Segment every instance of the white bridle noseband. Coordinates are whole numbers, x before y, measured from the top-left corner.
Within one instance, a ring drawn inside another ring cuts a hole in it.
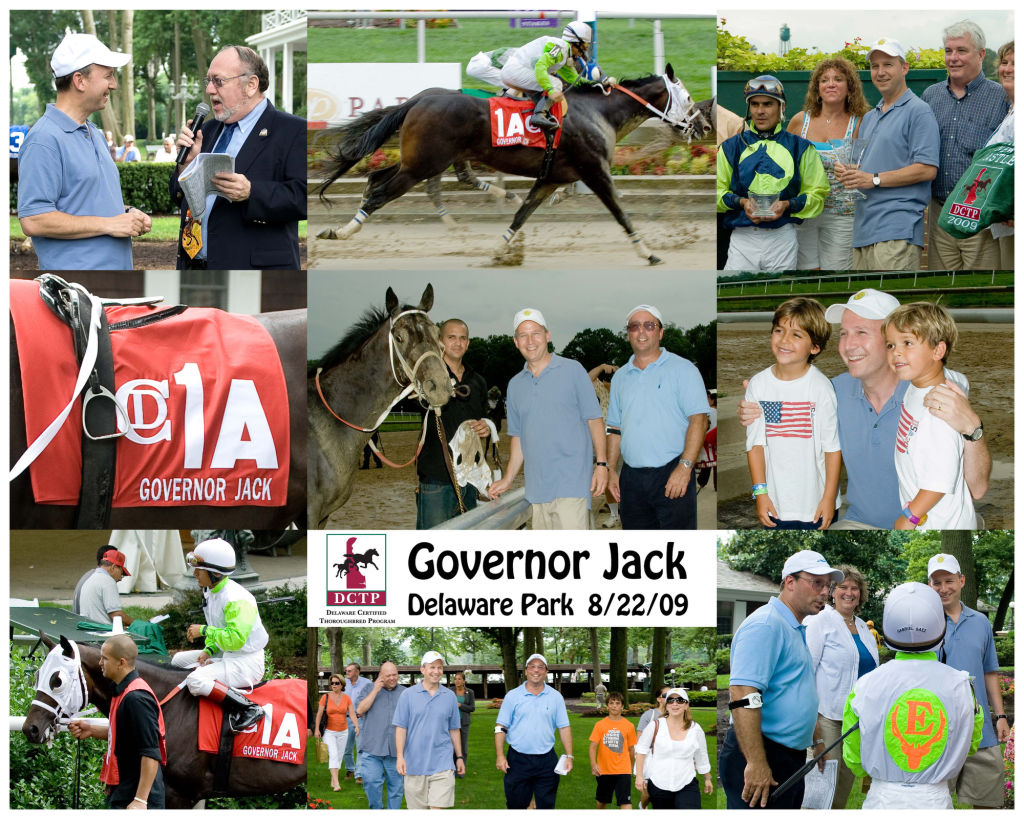
[[[38,671],[37,692],[45,694],[56,702],[55,707],[38,699],[32,699],[31,705],[40,707],[54,715],[54,724],[47,728],[45,740],[51,738],[54,733],[67,727],[77,713],[83,710],[88,701],[88,689],[77,644],[72,642],[73,657],[65,656],[60,645],[53,648],[47,656]],[[56,672],[60,681],[56,688],[49,688],[49,682]]]
[[[415,391],[421,402],[428,403],[424,392],[416,375],[420,366],[428,359],[432,357],[437,357],[442,367],[446,367],[440,352],[440,348],[424,351],[411,367],[396,344],[394,337],[394,326],[397,321],[406,316],[420,314],[429,321],[428,313],[419,309],[411,309],[402,312],[390,319],[388,338],[389,346],[389,356],[393,376],[398,384],[404,388],[396,403]],[[404,374],[409,381],[408,385],[404,385],[396,372],[395,363],[396,357]]]

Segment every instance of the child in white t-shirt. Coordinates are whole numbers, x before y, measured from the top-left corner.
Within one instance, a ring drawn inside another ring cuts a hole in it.
[[[758,518],[766,528],[800,529],[827,529],[839,505],[838,491],[841,457],[838,435],[836,398],[831,381],[810,363],[825,347],[831,332],[822,305],[813,298],[797,297],[784,302],[775,312],[772,323],[771,348],[777,363],[750,379],[745,400],[759,402],[762,413],[747,429],[747,454]]]
[[[900,379],[910,381],[903,399],[894,456],[903,513],[894,523],[894,529],[975,529],[976,515],[963,470],[964,437],[926,409],[923,402],[931,388],[946,381],[944,366],[958,337],[956,325],[947,310],[931,302],[914,302],[894,310],[883,323],[890,364]]]

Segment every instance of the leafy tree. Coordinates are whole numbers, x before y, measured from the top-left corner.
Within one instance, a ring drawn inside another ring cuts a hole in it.
[[[516,348],[510,335],[503,334],[489,336],[485,338],[472,338],[464,359],[465,363],[483,376],[489,386],[498,386],[504,397],[510,379],[523,368],[523,358]]]
[[[609,690],[625,693],[628,689],[627,642],[627,627],[611,627],[610,632],[609,660],[610,670],[609,675],[610,679]]]
[[[78,12],[69,10],[40,10],[12,10],[9,14],[11,56],[19,49],[26,57],[25,70],[35,89],[37,100],[37,117],[43,114],[47,102],[55,102],[56,96],[49,60],[62,39],[66,27],[79,31],[81,24]]]
[[[578,331],[559,354],[577,361],[588,371],[601,364],[606,363],[620,366],[626,362],[631,354],[630,345],[622,333],[618,334],[607,328],[588,329]]]
[[[652,630],[651,673],[650,688],[652,695],[658,691],[664,683],[665,677],[664,670],[666,662],[666,646],[667,628],[655,627]]]

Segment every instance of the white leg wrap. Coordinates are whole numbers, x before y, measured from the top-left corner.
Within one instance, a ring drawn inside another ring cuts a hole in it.
[[[639,256],[645,260],[648,260],[652,254],[639,233],[629,234],[630,240]]]

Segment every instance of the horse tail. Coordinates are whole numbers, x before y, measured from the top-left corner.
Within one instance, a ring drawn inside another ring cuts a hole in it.
[[[411,99],[402,104],[368,112],[352,122],[333,130],[333,135],[338,138],[337,146],[331,153],[326,166],[328,177],[317,189],[320,199],[326,203],[326,192],[330,185],[367,155],[378,149],[399,130],[407,115],[417,100]]]

